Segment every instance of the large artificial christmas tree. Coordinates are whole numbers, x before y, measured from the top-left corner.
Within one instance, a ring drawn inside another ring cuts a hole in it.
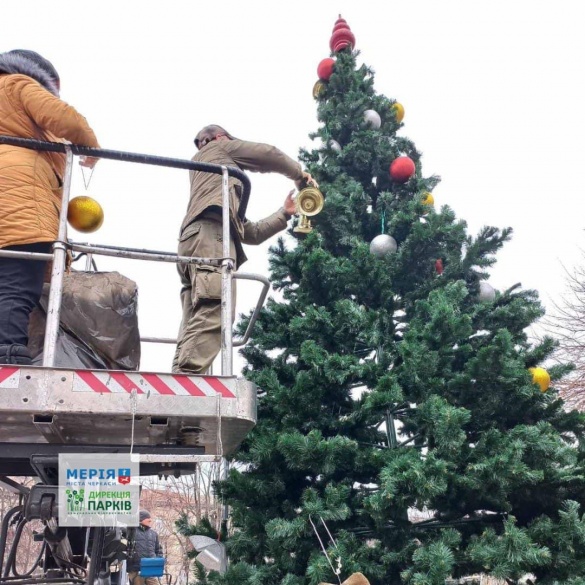
[[[271,279],[283,300],[270,300],[255,328],[252,341],[243,351],[248,363],[246,375],[260,387],[258,424],[234,458],[239,463],[219,489],[231,510],[232,533],[226,544],[231,566],[223,576],[211,575],[209,579],[232,585],[302,585],[342,581],[359,570],[373,584],[442,584],[448,579],[484,573],[515,582],[528,573],[540,583],[585,583],[585,479],[583,463],[584,415],[565,411],[553,387],[548,388],[541,365],[554,347],[550,338],[537,345],[530,343],[525,330],[544,313],[535,293],[515,287],[496,293],[487,283],[488,269],[512,231],[486,227],[474,238],[449,207],[434,208],[431,193],[439,178],[424,176],[420,152],[401,132],[404,107],[375,92],[373,71],[358,65],[346,22],[337,21],[330,60],[319,65],[320,80],[313,91],[318,107],[318,147],[301,155],[325,196],[324,210],[312,219],[314,230],[293,245],[281,241],[271,251]],[[550,368],[551,379],[558,379],[568,368]]]

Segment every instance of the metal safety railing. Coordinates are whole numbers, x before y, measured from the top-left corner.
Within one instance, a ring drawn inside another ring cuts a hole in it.
[[[103,149],[96,149],[78,145],[49,142],[0,135],[0,143],[34,150],[60,152],[66,154],[66,161],[63,185],[62,205],[59,220],[58,235],[51,254],[0,249],[0,256],[36,260],[52,260],[52,268],[43,354],[43,367],[53,367],[55,362],[67,249],[84,253],[91,259],[94,254],[149,261],[221,266],[221,375],[233,376],[233,347],[240,346],[246,343],[266,298],[270,286],[268,279],[260,275],[235,272],[235,259],[230,257],[229,176],[234,177],[242,183],[243,188],[238,214],[243,219],[245,215],[250,193],[250,180],[239,168],[187,160]],[[67,241],[67,211],[70,194],[74,155],[88,156],[105,159],[205,172],[222,175],[222,227],[223,237],[222,258],[208,258],[186,257],[171,253],[140,249],[76,243]],[[259,281],[263,286],[260,296],[243,337],[237,340],[233,340],[232,321],[232,278]],[[141,341],[167,343],[175,343],[174,339],[145,337]]]

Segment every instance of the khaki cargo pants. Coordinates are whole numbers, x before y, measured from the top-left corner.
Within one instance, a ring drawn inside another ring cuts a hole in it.
[[[172,371],[176,373],[205,374],[220,351],[221,343],[221,267],[191,265],[177,265],[182,284],[181,297],[183,314],[178,336]],[[179,243],[178,254],[182,256],[209,258],[223,258],[222,245],[222,223],[214,219],[199,218],[184,230]],[[235,282],[233,282],[232,291],[233,298],[232,311],[232,323],[235,317]],[[232,239],[230,249],[230,257],[235,258],[235,247]]]

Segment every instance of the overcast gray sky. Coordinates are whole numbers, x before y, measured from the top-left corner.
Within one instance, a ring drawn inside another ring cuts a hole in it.
[[[316,105],[311,94],[319,61],[329,55],[329,37],[339,13],[347,20],[355,36],[360,59],[375,70],[375,90],[404,104],[406,114],[401,135],[410,137],[423,154],[423,174],[439,174],[443,180],[434,192],[436,205],[450,205],[475,234],[482,225],[512,226],[516,235],[500,254],[489,282],[501,289],[520,281],[525,288],[536,288],[547,305],[564,290],[562,263],[569,268],[578,262],[584,247],[583,138],[585,134],[585,91],[582,77],[585,40],[582,30],[582,10],[574,0],[417,0],[390,2],[348,0],[286,3],[263,0],[208,2],[168,0],[164,2],[103,0],[96,4],[71,0],[3,0],[0,30],[0,50],[33,49],[50,59],[62,75],[62,97],[87,117],[104,148],[184,158],[192,157],[194,133],[208,123],[220,123],[237,137],[274,144],[295,158],[300,146],[310,145],[308,134],[317,128]],[[177,232],[189,197],[187,172],[103,161],[99,162],[87,193],[102,203],[107,218],[101,230],[91,235],[69,233],[74,240],[176,251]],[[138,262],[130,263],[98,258],[100,270],[116,269],[137,281],[140,288],[140,323],[142,335],[175,337],[180,320],[179,281],[173,266]],[[257,220],[278,208],[292,184],[285,177],[254,175],[248,216]],[[169,371],[172,347],[143,347],[143,370]],[[267,274],[267,245],[250,251],[245,271]],[[240,289],[238,311],[252,307],[256,286],[245,283]],[[80,171],[76,170],[72,196],[86,194]]]

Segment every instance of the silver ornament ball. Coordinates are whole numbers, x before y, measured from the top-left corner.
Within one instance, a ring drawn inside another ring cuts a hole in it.
[[[480,281],[479,286],[478,300],[481,302],[491,302],[495,299],[496,293],[495,289],[486,281]]]
[[[395,239],[391,236],[386,234],[380,234],[373,239],[370,244],[370,253],[375,256],[381,258],[382,258],[397,251],[397,243]]]
[[[332,139],[328,141],[328,144],[330,149],[336,152],[341,152],[341,148],[340,144],[336,141]]]
[[[375,129],[379,129],[381,126],[381,118],[379,114],[374,110],[366,110],[364,113],[364,120],[371,128]]]

